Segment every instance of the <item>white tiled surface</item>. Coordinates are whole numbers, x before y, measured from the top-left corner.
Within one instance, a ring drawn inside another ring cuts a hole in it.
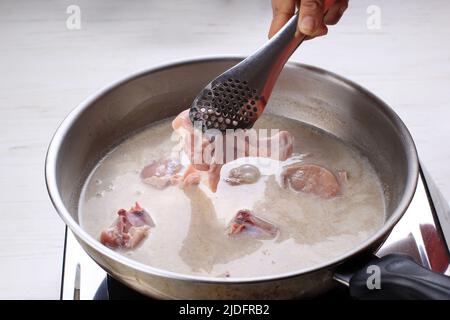
[[[0,210],[2,217],[0,228],[0,298],[58,298],[59,293],[63,239],[63,225],[53,210],[46,193],[43,175],[45,151],[52,134],[63,117],[79,102],[99,88],[130,73],[161,63],[195,56],[217,54],[248,54],[264,42],[271,14],[269,0],[128,1],[124,0],[92,0],[50,1],[0,0]],[[443,0],[411,1],[373,0],[351,1],[350,8],[340,24],[332,29],[327,37],[305,43],[292,59],[331,70],[361,84],[382,98],[397,111],[410,129],[416,141],[421,158],[446,196],[450,199],[450,149],[448,141],[450,137],[450,24],[448,17],[450,2]],[[82,30],[67,30],[66,25],[66,7],[72,3],[81,6]],[[381,10],[381,30],[369,30],[366,25],[368,5],[378,5]]]

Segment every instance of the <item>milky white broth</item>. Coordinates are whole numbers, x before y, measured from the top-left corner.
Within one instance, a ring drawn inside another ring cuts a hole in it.
[[[117,216],[117,210],[121,208],[129,209],[136,201],[149,212],[156,225],[139,247],[129,251],[119,251],[126,256],[154,267],[181,273],[217,277],[247,277],[273,275],[308,268],[328,261],[352,249],[370,236],[381,227],[385,219],[385,210],[382,189],[377,176],[366,158],[334,137],[320,130],[297,121],[279,117],[264,115],[257,123],[256,128],[275,128],[288,131],[295,137],[294,158],[324,166],[335,173],[339,170],[347,170],[349,180],[343,184],[343,194],[333,199],[322,199],[315,195],[296,192],[281,188],[278,182],[280,163],[273,161],[262,162],[255,158],[239,159],[225,165],[222,169],[222,177],[226,176],[229,170],[247,161],[258,166],[262,174],[260,180],[254,184],[231,186],[221,179],[216,193],[211,193],[204,183],[184,189],[172,185],[160,191],[141,182],[139,175],[141,169],[150,162],[170,153],[176,142],[171,141],[171,119],[162,121],[148,127],[127,139],[106,155],[89,176],[83,188],[79,202],[80,222],[83,228],[94,237],[98,239],[102,230],[110,226]],[[276,224],[280,232],[275,239],[261,240],[245,234],[230,238],[224,230],[238,210],[244,208],[253,210],[255,214]]]

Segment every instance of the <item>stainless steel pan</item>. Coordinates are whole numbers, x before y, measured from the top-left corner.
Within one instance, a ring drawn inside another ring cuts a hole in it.
[[[240,279],[220,279],[180,274],[151,267],[132,260],[105,247],[82,229],[78,223],[77,202],[84,179],[100,158],[126,135],[153,122],[175,115],[189,107],[198,92],[212,79],[242,59],[235,57],[190,60],[155,68],[133,75],[107,87],[90,97],[69,114],[57,130],[49,147],[46,162],[46,176],[48,191],[58,213],[75,235],[82,246],[95,261],[114,277],[142,293],[158,298],[212,299],[217,298],[278,298],[311,297],[334,286],[333,276],[338,266],[346,262],[356,265],[380,245],[408,207],[414,193],[418,177],[418,159],[413,141],[406,127],[395,113],[389,107],[368,91],[353,83],[332,73],[314,67],[297,64],[289,64],[284,68],[265,112],[277,114],[300,120],[323,129],[357,148],[369,158],[383,183],[387,212],[387,220],[380,230],[364,242],[356,244],[352,250],[341,256],[311,268],[278,275]]]

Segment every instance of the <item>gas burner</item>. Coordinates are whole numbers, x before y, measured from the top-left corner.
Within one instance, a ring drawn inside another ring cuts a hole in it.
[[[422,167],[415,195],[407,211],[393,230],[388,238],[375,254],[380,257],[392,253],[401,253],[409,255],[418,263],[434,271],[450,276],[450,208],[436,187],[427,173]],[[92,260],[81,247],[71,232],[66,227],[66,235],[61,293],[61,300],[90,300],[149,299],[111,277]],[[338,286],[337,288],[317,298],[321,299],[350,299],[346,286]],[[336,280],[344,283],[349,280],[344,277]]]

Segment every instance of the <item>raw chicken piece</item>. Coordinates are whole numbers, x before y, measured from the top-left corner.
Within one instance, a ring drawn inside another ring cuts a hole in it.
[[[251,155],[261,157],[266,157],[271,158],[277,160],[284,161],[292,155],[293,151],[294,142],[294,138],[292,134],[286,131],[281,131],[271,137],[261,138],[256,141],[256,144],[246,141],[245,146],[245,156],[249,156]],[[267,152],[269,154],[263,154],[263,152]]]
[[[182,112],[173,120],[172,125],[173,130],[178,133],[182,137],[183,143],[183,148],[190,159],[191,163],[194,165],[195,169],[202,171],[208,171],[210,166],[208,162],[203,159],[203,152],[206,148],[211,147],[212,143],[206,136],[202,135],[202,140],[198,142],[200,148],[195,148],[195,140],[197,136],[191,121],[189,117],[189,109]]]
[[[173,179],[176,174],[181,170],[182,166],[177,158],[164,158],[157,161],[153,161],[149,164],[143,168],[140,174],[142,181],[147,184],[151,185],[159,189],[163,189],[171,183],[173,183]]]
[[[341,187],[337,177],[332,172],[325,168],[318,165],[312,164],[296,163],[285,168],[281,174],[282,182],[284,187],[290,186],[293,190],[307,193],[311,193],[324,198],[330,198],[338,196],[341,192]],[[339,176],[344,181],[346,181],[347,173],[344,171],[340,171]]]
[[[255,239],[244,234],[238,237],[237,241],[231,241],[225,231],[222,219],[218,217],[215,205],[209,195],[201,188],[187,188],[183,190],[185,195],[189,200],[190,206],[186,209],[190,210],[190,215],[188,231],[177,254],[183,261],[187,265],[195,272],[206,272],[212,274],[217,274],[227,270],[217,271],[216,266],[223,265],[256,251],[263,245],[263,241],[255,241]]]
[[[275,135],[267,138],[262,138],[254,142],[244,137],[242,143],[235,141],[233,153],[233,156],[227,156],[225,142],[221,153],[214,149],[214,141],[207,139],[205,135],[201,135],[201,141],[195,142],[196,136],[195,131],[189,116],[189,110],[186,110],[181,113],[173,120],[172,125],[173,129],[181,135],[183,140],[184,149],[195,169],[208,172],[208,186],[214,193],[217,189],[217,185],[220,180],[220,171],[223,165],[227,161],[235,160],[239,157],[256,156],[263,156],[277,159],[283,161],[287,159],[292,153],[294,140],[292,135],[286,131],[281,131]],[[274,146],[279,146],[274,151],[270,148]],[[268,154],[262,154],[264,150]],[[210,155],[206,152],[204,151],[210,151]]]
[[[217,191],[217,187],[220,180],[220,174],[223,164],[220,164],[212,163],[209,168],[208,173],[208,185],[210,189],[212,192],[216,192]]]
[[[199,184],[201,180],[201,176],[199,171],[195,169],[193,165],[191,164],[190,164],[185,172],[183,176],[178,176],[178,183],[179,187],[184,189],[184,188],[191,185],[195,185]]]
[[[230,236],[239,234],[245,231],[246,232],[254,236],[266,238],[273,238],[277,235],[278,229],[276,226],[269,222],[254,215],[251,211],[246,209],[243,209],[238,211],[238,212],[229,225],[227,229],[227,234]]]
[[[259,169],[255,166],[250,164],[245,164],[240,166],[239,166],[230,170],[228,178],[225,179],[226,182],[233,186],[243,184],[251,184],[257,182],[260,177],[260,173]]]
[[[101,233],[100,238],[101,243],[111,248],[132,249],[136,247],[147,235],[151,227],[155,226],[153,221],[148,212],[146,211],[136,202],[135,206],[128,211],[121,209],[117,212],[118,217],[112,225]]]

